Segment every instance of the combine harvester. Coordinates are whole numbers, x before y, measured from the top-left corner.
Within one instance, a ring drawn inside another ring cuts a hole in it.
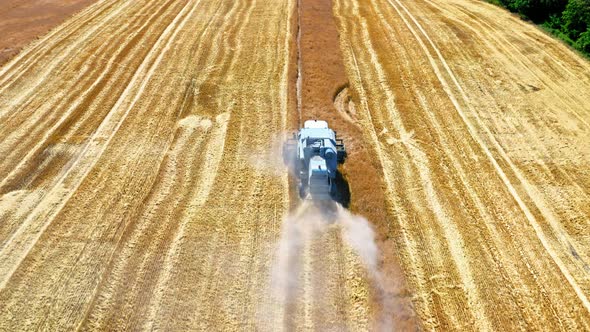
[[[283,157],[286,164],[293,170],[295,175],[299,177],[299,193],[301,198],[321,201],[324,200],[332,200],[335,194],[336,187],[335,182],[338,170],[338,165],[344,162],[347,155],[345,147],[342,140],[337,138],[336,132],[329,128],[327,121],[313,120],[309,120],[304,123],[304,128],[300,129],[298,133],[294,133],[292,139],[288,139],[283,148]]]

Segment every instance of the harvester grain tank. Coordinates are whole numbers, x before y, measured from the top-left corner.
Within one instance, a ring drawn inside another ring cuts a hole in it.
[[[283,151],[285,161],[290,164],[295,173],[299,179],[299,193],[302,198],[317,200],[328,200],[332,199],[335,188],[334,182],[336,178],[338,170],[338,165],[344,162],[347,156],[345,147],[342,140],[337,138],[336,132],[329,128],[327,121],[313,120],[307,120],[304,125],[293,137],[285,143]]]

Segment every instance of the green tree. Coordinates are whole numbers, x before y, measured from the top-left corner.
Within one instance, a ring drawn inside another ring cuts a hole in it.
[[[581,51],[587,53],[585,54],[590,54],[590,31],[585,31],[587,32],[582,33],[575,43],[574,42],[574,47]]]
[[[520,15],[530,19],[538,23],[546,20],[553,14],[561,14],[568,2],[567,0],[503,0],[504,5],[512,11],[519,13]]]
[[[590,0],[487,0],[496,3],[500,3],[511,11],[519,13],[522,17],[527,18],[543,26],[558,37],[590,57]]]
[[[562,15],[563,27],[562,31],[568,35],[571,39],[576,40],[581,37],[582,34],[587,31],[590,24],[590,0],[570,0],[567,5]]]

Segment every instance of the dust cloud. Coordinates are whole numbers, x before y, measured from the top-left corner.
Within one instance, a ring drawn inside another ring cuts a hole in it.
[[[305,271],[301,259],[313,241],[319,238],[328,231],[336,229],[344,243],[355,253],[367,272],[373,292],[374,300],[380,308],[374,317],[367,317],[372,323],[372,329],[382,331],[390,331],[394,329],[393,320],[395,313],[395,298],[389,293],[384,290],[388,288],[384,283],[386,279],[382,275],[379,269],[379,250],[375,242],[375,234],[369,223],[364,217],[353,214],[336,202],[321,202],[303,201],[299,206],[283,219],[282,232],[276,248],[275,258],[271,273],[271,285],[270,289],[276,302],[283,304],[284,310],[283,314],[285,326],[289,329],[295,324],[289,321],[294,319],[296,303],[301,300],[303,284],[301,276],[306,273],[319,274],[323,271]],[[313,294],[313,301],[322,302],[325,294]],[[315,245],[312,250],[322,250],[322,246]]]

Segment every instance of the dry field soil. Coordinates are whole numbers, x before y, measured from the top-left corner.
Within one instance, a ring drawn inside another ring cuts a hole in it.
[[[590,63],[558,41],[502,9],[478,0],[260,0],[66,1],[50,22],[32,18],[50,2],[0,2],[0,18],[13,17],[15,21],[0,20],[1,37],[0,50],[13,57],[0,68],[0,331],[33,330],[208,330],[231,331],[256,330],[455,330],[500,331],[517,330],[578,331],[590,329]],[[326,119],[346,141],[350,157],[342,169],[350,190],[350,211],[370,221],[379,251],[377,273],[372,272],[334,224],[300,247],[288,270],[295,286],[287,297],[278,296],[273,282],[286,235],[297,215],[306,218],[296,192],[296,183],[282,163],[280,148],[284,135],[310,117]],[[34,31],[18,38],[21,23]],[[14,50],[51,27],[18,53]]]

